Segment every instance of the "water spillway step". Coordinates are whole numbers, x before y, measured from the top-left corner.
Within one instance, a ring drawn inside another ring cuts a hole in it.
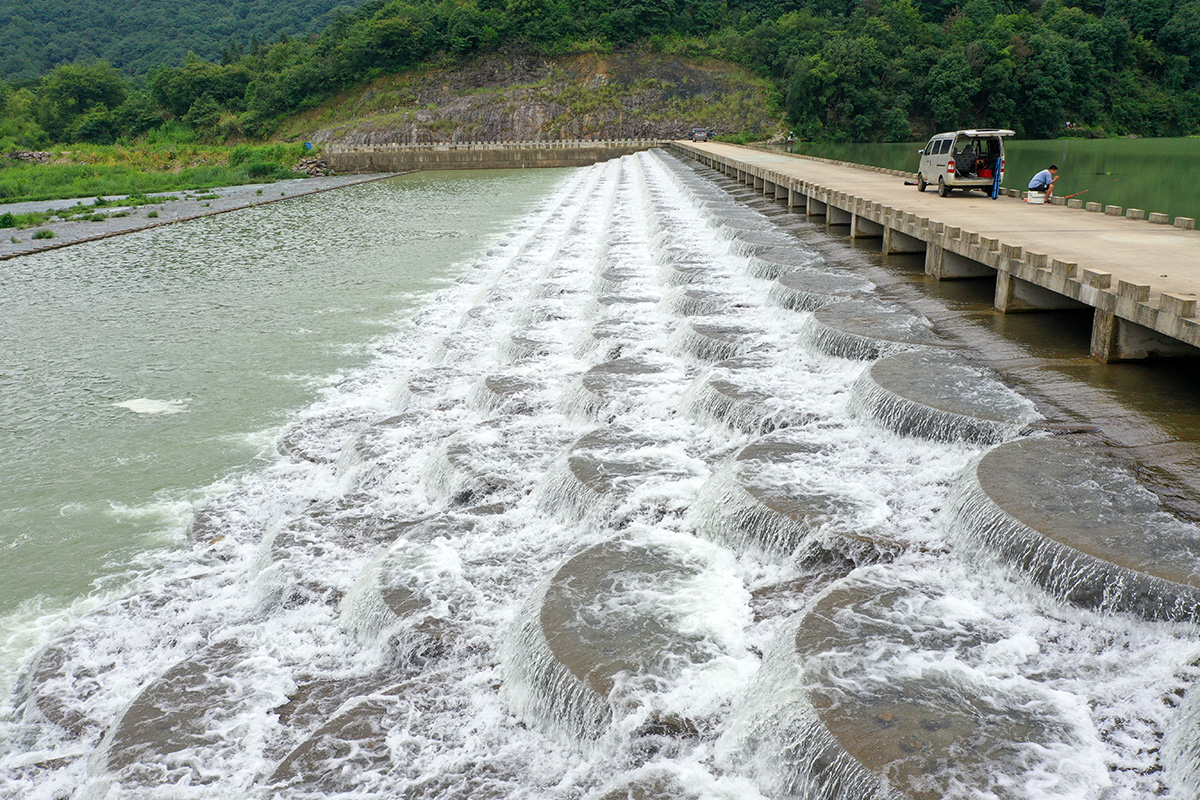
[[[461,381],[462,373],[457,368],[448,366],[432,366],[413,372],[397,384],[394,394],[394,405],[401,411],[413,408],[445,407],[448,400],[448,390]]]
[[[327,464],[336,462],[343,445],[370,424],[375,413],[364,410],[338,409],[313,415],[289,427],[280,437],[277,443],[278,452],[298,460]]]
[[[643,326],[638,322],[615,317],[597,322],[578,336],[573,349],[578,358],[605,361],[618,359],[625,349],[637,343],[644,334]]]
[[[427,657],[441,651],[453,609],[465,605],[467,593],[456,578],[462,568],[458,555],[448,543],[451,537],[461,537],[470,530],[470,522],[446,518],[438,518],[415,528],[370,562],[342,600],[339,609],[342,625],[365,645],[375,645],[385,637],[391,663]]]
[[[468,405],[478,411],[485,413],[503,412],[513,414],[529,414],[534,412],[531,396],[537,387],[536,382],[520,375],[510,374],[492,374],[480,379],[473,385],[468,398]]]
[[[929,321],[896,308],[869,301],[851,300],[827,305],[815,311],[801,329],[801,334],[810,345],[826,354],[851,359],[872,360],[901,351],[944,344],[935,334]]]
[[[830,304],[853,299],[861,299],[872,292],[874,284],[867,280],[850,275],[843,275],[811,271],[782,274],[772,286],[769,295],[772,301],[785,308],[798,311],[812,311]]]
[[[930,350],[903,352],[881,359],[870,366],[854,385],[850,409],[858,416],[871,419],[897,433],[943,441],[966,441],[993,445],[1014,437],[1027,426],[1040,418],[1032,403],[1003,384],[992,374],[948,353]]]
[[[764,230],[738,232],[730,238],[730,250],[740,255],[747,256],[781,247],[795,247],[798,241],[792,236],[776,228]]]
[[[630,284],[642,278],[644,274],[642,270],[626,265],[609,265],[598,273],[592,284],[592,290],[597,294],[622,294],[628,292]]]
[[[688,355],[705,362],[713,362],[722,361],[747,352],[758,345],[757,332],[743,326],[689,319],[671,336],[671,347],[677,353]]]
[[[720,224],[731,223],[762,223],[756,228],[761,229],[769,225],[767,218],[757,211],[737,205],[733,205],[727,200],[721,201],[712,201],[702,204],[708,211],[709,216]],[[744,228],[748,230],[756,229],[753,224]]]
[[[683,286],[701,282],[712,276],[713,270],[711,266],[699,260],[690,261],[678,259],[668,259],[661,272],[663,282],[669,286]]]
[[[685,414],[697,420],[718,422],[740,431],[760,435],[798,422],[798,415],[790,410],[788,404],[756,386],[746,373],[759,365],[758,360],[751,356],[741,356],[715,364],[712,371],[698,378],[685,396],[682,407]]]
[[[670,480],[685,479],[694,475],[692,464],[680,463],[676,450],[680,443],[653,437],[620,425],[609,425],[585,434],[572,443],[546,473],[539,487],[541,507],[563,520],[576,520],[606,512],[639,485],[652,478]]]
[[[691,286],[685,286],[673,290],[662,299],[662,305],[672,313],[682,316],[703,316],[717,314],[738,306],[738,302],[727,295],[718,292]]]
[[[452,437],[438,448],[429,459],[422,476],[427,495],[434,502],[443,501],[455,506],[463,506],[493,501],[496,497],[516,488],[511,471],[511,458],[506,450],[506,438],[504,430],[496,425],[484,424],[462,432]]]
[[[352,789],[354,781],[347,774],[354,772],[365,775],[375,772],[386,772],[393,762],[386,736],[393,721],[390,717],[401,704],[397,697],[403,694],[404,687],[392,687],[377,693],[354,699],[336,716],[322,725],[309,737],[278,763],[267,783],[279,790],[291,790],[307,796],[325,796]]]
[[[634,306],[659,302],[661,295],[637,294],[603,293],[589,301],[583,313],[584,317],[591,318],[602,317],[625,309]]]
[[[979,797],[1007,800],[1052,797],[1095,797],[1107,779],[1100,769],[1088,774],[1071,759],[1094,743],[1094,733],[1080,714],[1059,711],[1054,693],[1029,680],[974,667],[990,646],[1012,634],[963,618],[947,622],[936,588],[913,584],[879,584],[860,575],[842,580],[783,628],[775,640],[720,745],[729,758],[751,774],[766,795],[827,800],[938,800]],[[1053,776],[1026,783],[1021,776]]]
[[[603,362],[589,369],[568,388],[560,404],[565,413],[577,417],[596,419],[617,397],[626,397],[629,392],[646,386],[648,377],[660,374],[663,370],[662,366],[641,358],[625,357]]]
[[[812,269],[822,263],[821,257],[807,248],[797,246],[764,248],[749,256],[748,273],[755,277],[770,280],[774,280],[788,274]]]
[[[720,615],[720,593],[693,594],[707,567],[690,543],[678,548],[670,540],[684,535],[634,530],[628,535],[591,546],[563,563],[529,599],[506,638],[501,655],[506,699],[522,719],[571,738],[588,739],[599,736],[616,715],[631,714],[646,697],[645,691],[722,654],[724,648],[715,640],[706,619]],[[695,725],[687,720],[688,709],[662,709],[653,725],[685,736],[694,733]]]
[[[766,231],[772,229],[772,223],[766,218],[759,214],[756,218],[749,216],[735,216],[717,213],[710,217],[716,225],[725,235],[736,236],[740,235],[744,232]]]
[[[589,796],[588,800],[700,800],[705,794],[702,787],[685,786],[678,776],[665,770],[642,769],[637,775],[613,782],[599,793]]]
[[[438,763],[437,770],[429,771],[429,762],[410,752],[397,759],[396,748],[434,748],[445,736],[445,719],[469,719],[471,708],[465,707],[452,685],[469,683],[475,676],[470,669],[460,667],[432,670],[402,682],[381,680],[349,700],[280,761],[265,782],[272,790],[264,796],[307,798],[346,797],[468,797],[474,800],[501,800],[512,795],[512,786],[493,771],[481,770],[479,764],[460,764],[451,759]],[[419,787],[397,794],[396,786],[404,784]],[[401,735],[404,741],[398,746],[396,736]]]
[[[54,725],[74,740],[103,732],[105,725],[91,710],[87,701],[107,670],[104,665],[78,661],[78,653],[87,647],[88,629],[79,627],[50,643],[41,653],[18,689],[16,698],[23,708],[23,716],[27,719],[39,718]]]
[[[1169,724],[1162,741],[1162,761],[1171,785],[1179,797],[1200,797],[1200,690],[1194,682],[1184,696],[1173,719]]]
[[[215,768],[232,752],[240,751],[246,744],[226,738],[221,730],[237,716],[257,711],[266,712],[274,701],[265,695],[255,698],[246,663],[250,656],[237,641],[227,640],[209,646],[192,657],[177,664],[143,689],[125,711],[117,725],[107,734],[101,746],[104,768],[116,776],[124,788],[160,786],[175,783],[201,783],[208,771]]]
[[[1169,514],[1126,466],[1083,445],[1060,438],[1029,438],[1006,443],[989,451],[959,479],[950,504],[950,528],[979,549],[989,552],[1058,598],[1087,607],[1137,614],[1151,620],[1200,621],[1200,529]]]
[[[345,444],[336,464],[335,473],[341,485],[349,491],[359,492],[378,485],[386,479],[389,469],[387,462],[397,443],[412,431],[420,429],[425,419],[419,412],[412,411],[389,417],[370,425]]]
[[[537,358],[548,355],[553,349],[554,343],[548,339],[528,330],[522,332],[509,334],[499,345],[499,356],[502,361],[508,363]]]
[[[755,550],[807,558],[824,552],[836,552],[862,563],[899,551],[899,545],[878,534],[866,520],[864,503],[824,481],[819,464],[832,456],[828,446],[812,443],[801,430],[787,429],[772,432],[743,448],[729,465],[717,472],[702,486],[690,515],[698,534],[739,551]]]

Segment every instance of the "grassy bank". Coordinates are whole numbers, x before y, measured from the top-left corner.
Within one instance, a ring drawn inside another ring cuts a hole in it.
[[[0,203],[121,195],[135,195],[267,182],[300,176],[290,170],[305,153],[300,144],[240,145],[233,146],[148,144],[131,146],[73,146],[69,149],[53,149],[48,163],[28,163],[0,156]]]

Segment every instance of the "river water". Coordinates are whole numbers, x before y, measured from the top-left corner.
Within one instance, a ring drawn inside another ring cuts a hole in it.
[[[414,175],[11,261],[0,274],[3,320],[0,694],[0,796],[28,798],[432,798],[767,797],[778,793],[779,776],[747,755],[747,730],[770,716],[795,615],[836,589],[889,599],[889,623],[913,637],[825,654],[851,694],[896,680],[945,681],[1016,717],[1034,708],[1047,737],[997,750],[982,783],[947,763],[934,770],[953,797],[1134,799],[1168,794],[1157,754],[1176,697],[1196,675],[1200,651],[1193,628],[1067,608],[1006,573],[956,557],[942,509],[956,478],[985,448],[897,437],[852,414],[849,398],[867,363],[820,354],[805,342],[811,313],[780,308],[719,220],[741,212],[688,166],[657,152],[581,169]],[[843,498],[829,531],[854,528],[891,544],[828,556],[816,540],[787,557],[728,545],[710,533],[735,456],[762,432],[725,421],[711,398],[731,382],[789,425],[787,446],[811,456],[766,471],[775,485],[801,495]],[[565,689],[538,644],[542,628],[581,638],[580,662],[642,658],[645,671],[612,669],[610,703],[574,717],[587,692]],[[810,267],[884,278],[887,266],[803,223],[785,234]],[[630,360],[601,390],[582,380],[588,370],[617,358]],[[682,309],[708,304],[701,324]]]
[[[1184,138],[1011,140],[1006,145],[1006,163],[1004,187],[1024,190],[1035,173],[1055,163],[1060,169],[1055,194],[1061,197],[1077,194],[1079,200],[1155,212],[1200,219],[1200,184],[1194,180],[1190,166],[1200,163],[1200,138]],[[905,144],[839,144],[797,143],[794,152],[913,172],[918,167],[918,152],[925,142]]]

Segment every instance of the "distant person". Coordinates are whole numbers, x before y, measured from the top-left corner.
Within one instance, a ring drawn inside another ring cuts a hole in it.
[[[1053,191],[1053,184],[1057,179],[1058,167],[1052,164],[1047,168],[1037,173],[1031,180],[1027,186],[1030,191],[1045,192],[1045,203],[1050,204]]]
[[[793,152],[793,146],[795,138],[793,133],[789,133],[786,141],[787,149],[788,154]]]

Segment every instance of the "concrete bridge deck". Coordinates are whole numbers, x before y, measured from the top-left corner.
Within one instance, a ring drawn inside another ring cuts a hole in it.
[[[770,152],[721,143],[674,142],[670,147],[734,177],[812,217],[824,217],[828,225],[848,224],[850,237],[880,237],[884,253],[925,252],[925,272],[938,279],[995,278],[997,309],[1005,313],[1083,307],[1095,308],[1091,347],[1092,356],[1103,362],[1158,356],[1200,355],[1200,320],[1196,316],[1196,300],[1200,285],[1200,232],[1194,231],[1194,220],[1180,217],[1171,226],[1164,215],[1152,214],[1148,220],[1141,210],[1089,204],[1086,210],[1058,205],[1031,205],[1007,195],[994,200],[977,193],[955,193],[946,198],[905,185],[906,173]]]

